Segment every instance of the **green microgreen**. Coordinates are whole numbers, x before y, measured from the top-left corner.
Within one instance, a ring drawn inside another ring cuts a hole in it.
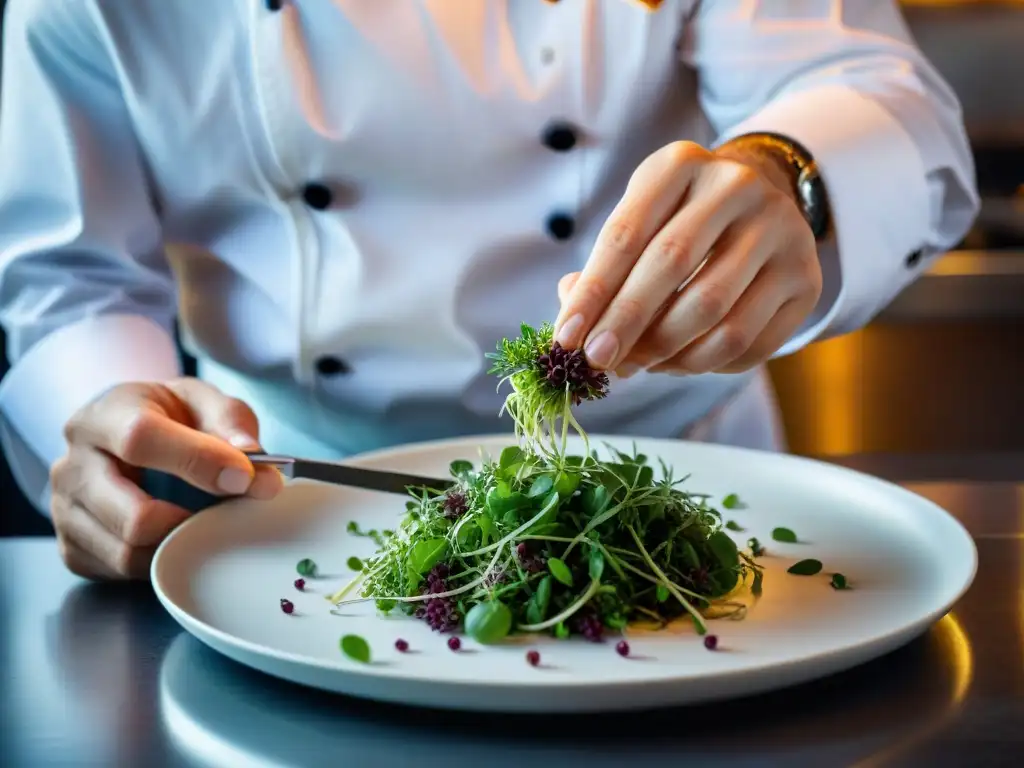
[[[734,521],[730,520],[725,523],[725,527],[730,530],[736,532],[743,532],[745,529],[738,523]]]
[[[363,563],[358,557],[352,556],[347,559],[346,564],[349,569],[353,571],[361,571],[363,568]]]
[[[342,637],[339,644],[341,649],[344,654],[353,660],[362,663],[369,663],[371,659],[371,654],[369,645],[365,639],[357,635],[350,634]]]
[[[842,573],[834,573],[831,578],[830,585],[837,590],[843,590],[850,589],[847,579]]]
[[[796,575],[807,576],[816,575],[821,571],[823,566],[820,560],[812,559],[805,559],[797,562],[790,566],[787,570],[788,573]]]
[[[773,540],[784,543],[798,543],[798,536],[790,529],[783,527],[777,527],[772,530],[772,536]]]
[[[318,572],[317,564],[311,558],[304,558],[297,563],[296,570],[300,575],[306,578],[315,578]]]
[[[722,503],[723,508],[731,510],[744,508],[745,506],[737,494],[728,494],[723,500]]]

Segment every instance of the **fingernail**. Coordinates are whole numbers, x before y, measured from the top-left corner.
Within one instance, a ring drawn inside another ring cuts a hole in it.
[[[619,350],[619,342],[615,334],[609,331],[604,331],[586,345],[585,352],[588,361],[592,365],[602,368],[607,368],[614,360]]]
[[[240,495],[246,492],[253,478],[246,471],[236,468],[225,468],[220,474],[217,481],[218,488],[223,492],[230,495]]]
[[[257,440],[249,434],[242,432],[238,432],[230,435],[228,440],[231,445],[242,450],[255,450],[259,448],[259,444]]]
[[[631,377],[641,370],[640,366],[632,364],[624,364],[617,369],[616,372],[617,376],[621,379],[627,379]]]
[[[577,313],[572,316],[563,324],[559,330],[556,340],[561,346],[569,346],[575,344],[576,338],[582,327],[584,320],[582,315]]]

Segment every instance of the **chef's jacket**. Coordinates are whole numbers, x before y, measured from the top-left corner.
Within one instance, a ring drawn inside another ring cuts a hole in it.
[[[340,455],[409,440],[509,429],[497,416],[502,399],[483,357],[500,338],[556,316],[558,277],[583,267],[599,230],[640,161],[676,139],[711,146],[748,131],[773,131],[793,137],[815,155],[828,190],[837,237],[820,252],[825,287],[817,309],[779,353],[861,326],[967,230],[978,208],[972,162],[956,97],[911,41],[895,5],[887,0],[671,0],[643,3],[626,0],[224,0],[10,0],[5,26],[0,136],[0,314],[13,367],[0,387],[5,450],[21,486],[42,508],[47,504],[47,466],[65,451],[61,427],[77,408],[119,382],[173,378],[180,370],[172,333],[175,318],[203,373]],[[613,383],[610,398],[582,406],[580,419],[590,431],[678,436],[749,383],[755,374],[682,377],[648,374]]]

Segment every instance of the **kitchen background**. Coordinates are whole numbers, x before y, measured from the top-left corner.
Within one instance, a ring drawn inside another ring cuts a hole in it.
[[[912,468],[915,456],[938,453],[948,455],[947,479],[988,465],[994,469],[1024,458],[1024,409],[1018,405],[1024,379],[1024,42],[1024,0],[902,0],[903,12],[917,41],[959,94],[973,145],[984,208],[975,227],[953,251],[941,259],[863,331],[815,345],[770,365],[783,408],[791,451],[803,455],[838,458],[855,465],[858,456],[869,453],[899,454]],[[21,497],[5,463],[0,458],[0,536],[50,533],[53,529]],[[0,360],[0,378],[7,369],[5,355]]]

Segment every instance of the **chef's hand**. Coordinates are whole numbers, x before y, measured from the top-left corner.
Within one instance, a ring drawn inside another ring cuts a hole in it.
[[[629,376],[642,369],[685,375],[706,372],[740,372],[767,360],[793,333],[816,305],[821,289],[821,274],[813,234],[796,204],[789,177],[780,160],[727,144],[713,152],[686,141],[666,146],[649,157],[635,171],[622,198],[604,226],[583,272],[564,276],[559,286],[562,308],[556,323],[556,338],[564,347],[583,347],[591,366]],[[707,257],[707,261],[689,284],[679,289]]]
[[[259,449],[257,419],[247,405],[196,379],[182,378],[166,384],[132,383],[115,387],[74,415],[64,429],[69,451],[51,467],[52,515],[62,557],[71,571],[91,579],[125,579],[146,577],[155,548],[170,531],[190,515],[187,511],[173,504],[151,498],[137,485],[144,467],[174,475],[210,493],[268,499],[280,492],[284,481],[278,471],[268,466],[254,467],[242,451]]]

